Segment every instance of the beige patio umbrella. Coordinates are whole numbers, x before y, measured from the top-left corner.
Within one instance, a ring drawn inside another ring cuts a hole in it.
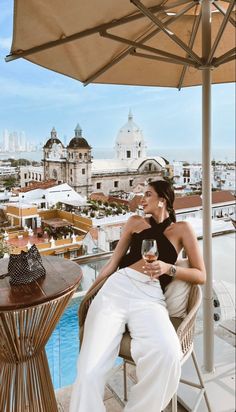
[[[13,41],[11,53],[5,60],[9,61],[22,57],[34,63],[81,81],[86,85],[92,82],[97,83],[175,87],[179,88],[203,84],[202,114],[203,118],[203,147],[203,220],[204,254],[207,271],[207,282],[204,293],[204,349],[205,367],[207,371],[213,371],[213,309],[211,235],[211,177],[210,173],[211,159],[211,83],[231,82],[235,80],[235,18],[234,1],[186,0],[106,0],[49,0],[15,0]]]

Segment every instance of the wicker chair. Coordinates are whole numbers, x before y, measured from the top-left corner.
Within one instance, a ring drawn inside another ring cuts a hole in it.
[[[184,319],[180,318],[170,318],[175,328],[181,344],[183,355],[181,363],[182,366],[191,355],[199,380],[199,384],[181,379],[180,382],[198,389],[200,390],[196,400],[194,408],[190,411],[196,412],[199,406],[203,396],[204,396],[208,411],[212,412],[207,395],[203,380],[193,348],[193,342],[196,316],[201,303],[202,297],[201,289],[199,285],[192,285],[190,289],[188,302],[187,315]],[[124,365],[123,369],[124,373],[124,401],[127,401],[127,384],[126,367],[127,363],[135,365],[132,358],[130,349],[131,337],[128,330],[123,335],[121,342],[119,355],[124,361]],[[79,311],[80,341],[82,343],[83,335],[83,328],[89,306],[99,290],[107,280],[105,279],[98,284],[88,293],[86,295],[80,306]],[[177,392],[172,399],[172,412],[177,412]]]

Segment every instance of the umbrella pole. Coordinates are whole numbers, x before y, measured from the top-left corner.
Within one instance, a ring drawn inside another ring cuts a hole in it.
[[[202,187],[203,219],[203,254],[206,267],[207,279],[204,289],[203,298],[203,329],[204,351],[204,369],[208,372],[214,371],[214,330],[213,307],[213,292],[212,269],[212,229],[211,225],[212,209],[211,180],[211,68],[204,66],[202,72],[202,172]],[[211,49],[211,0],[202,0],[202,53],[204,61],[207,62]]]

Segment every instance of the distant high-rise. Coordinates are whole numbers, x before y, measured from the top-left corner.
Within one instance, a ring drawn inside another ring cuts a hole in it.
[[[2,141],[0,145],[3,152],[22,152],[35,150],[35,145],[33,145],[31,139],[27,139],[24,131],[20,131],[20,132],[17,131],[9,132],[6,128],[3,132],[2,137]]]
[[[3,132],[3,139],[2,150],[5,151],[9,151],[9,133],[7,129],[6,128]]]

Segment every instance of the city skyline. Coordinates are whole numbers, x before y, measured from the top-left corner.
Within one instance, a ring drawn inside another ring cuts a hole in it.
[[[0,86],[1,92],[0,115],[0,135],[4,129],[24,131],[33,144],[45,143],[54,125],[62,141],[66,138],[67,143],[73,136],[75,127],[78,122],[83,130],[83,135],[94,148],[113,148],[116,137],[119,130],[127,120],[129,109],[133,112],[134,120],[142,129],[149,148],[168,148],[173,149],[183,147],[190,150],[194,148],[201,150],[201,87],[186,88],[179,92],[175,89],[166,88],[98,85],[90,85],[85,88],[78,82],[61,75],[39,67],[24,60],[20,60],[6,64],[4,58],[10,51],[12,28],[13,1],[3,0],[0,21]],[[230,151],[234,151],[235,121],[234,115],[235,109],[235,89],[233,84],[212,86],[212,145],[214,149]]]

